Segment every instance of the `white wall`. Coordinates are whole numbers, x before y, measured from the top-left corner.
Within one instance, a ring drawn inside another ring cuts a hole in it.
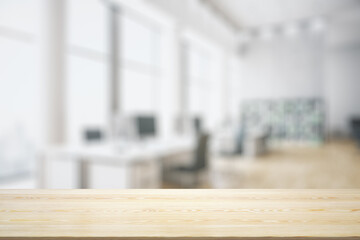
[[[328,120],[329,134],[334,135],[349,135],[349,121],[352,116],[360,116],[360,109],[359,105],[360,101],[360,10],[355,9],[338,16],[332,23],[329,33],[329,38],[327,42],[325,69],[326,67],[326,97],[328,105]]]
[[[40,4],[40,0],[1,0],[0,5],[0,110],[1,115],[0,120],[0,177],[17,176],[22,173],[29,171],[34,162],[36,149],[42,143],[42,113],[41,104],[42,100],[41,95],[42,93],[38,50],[39,52],[39,30],[38,26],[39,22]]]
[[[323,43],[324,39],[322,33],[305,33],[302,35],[290,38],[285,36],[267,40],[256,40],[252,42],[244,53],[242,58],[243,76],[241,83],[242,89],[241,93],[243,98],[247,99],[256,98],[266,99],[277,98],[312,97],[321,97],[323,86]]]
[[[349,121],[352,116],[360,116],[360,64],[360,43],[357,44],[345,46],[335,49],[331,49],[328,54],[328,59],[326,64],[328,77],[327,80],[327,89],[328,115],[328,119],[329,133],[333,135],[349,135]]]
[[[266,40],[252,40],[243,53],[241,60],[242,75],[241,82],[241,99],[260,99],[306,97],[320,97],[325,100],[327,133],[331,135],[349,135],[349,121],[351,117],[360,115],[360,92],[360,10],[356,9],[336,16],[328,24],[327,28],[323,32],[302,33],[293,37],[276,37]]]
[[[211,10],[205,4],[200,1],[196,0],[142,0],[162,10],[168,14],[173,18],[177,20],[177,22],[193,30],[202,34],[209,39],[222,45],[230,47],[234,47],[236,43],[235,38],[235,33],[233,29],[221,18],[217,14]]]

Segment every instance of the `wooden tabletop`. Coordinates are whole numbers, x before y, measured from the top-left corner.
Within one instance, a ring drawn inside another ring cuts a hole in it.
[[[292,238],[301,239],[334,237],[340,239],[347,237],[354,239],[360,239],[360,190],[226,190],[0,190],[0,239],[106,239],[185,239],[189,238],[204,239],[221,239],[230,238],[234,239],[261,238]]]

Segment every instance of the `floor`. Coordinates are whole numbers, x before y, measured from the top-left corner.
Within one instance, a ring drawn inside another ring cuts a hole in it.
[[[352,141],[334,141],[318,146],[294,146],[270,151],[267,155],[253,159],[237,156],[229,158],[219,158],[214,160],[210,172],[210,185],[215,188],[360,188],[360,150]]]
[[[210,170],[200,188],[360,188],[360,150],[352,141],[332,141],[320,146],[301,146],[286,147],[276,150],[272,150],[267,154],[258,158],[251,158],[239,156],[214,158],[211,164]],[[35,187],[35,177],[25,177],[9,181],[0,183],[0,188],[20,188],[22,189]],[[179,186],[167,183],[162,187],[167,188],[178,188]]]

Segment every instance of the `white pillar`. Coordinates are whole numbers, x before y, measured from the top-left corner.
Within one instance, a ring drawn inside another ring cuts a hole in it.
[[[42,120],[43,128],[43,141],[45,145],[61,144],[65,142],[65,82],[65,10],[65,0],[41,0],[41,9],[39,18],[40,22],[39,46],[39,57],[40,75],[42,79],[42,108],[43,116]],[[39,160],[37,166],[38,188],[46,188],[46,171],[47,167],[46,162],[46,156],[40,154]]]
[[[179,97],[180,119],[181,123],[180,128],[181,134],[185,134],[185,135],[190,133],[190,125],[189,102],[189,88],[188,69],[187,44],[183,42],[179,41],[179,56],[178,54],[179,60],[179,71],[180,69],[179,76],[180,76],[179,83]]]
[[[44,97],[43,101],[44,107],[44,120],[45,134],[44,139],[46,144],[60,144],[65,142],[65,68],[65,53],[66,49],[65,42],[65,0],[42,0],[42,9],[41,30],[40,43],[41,59],[40,63],[44,89]]]
[[[177,76],[178,103],[179,123],[179,133],[182,135],[187,135],[191,133],[191,125],[189,99],[189,90],[188,67],[188,58],[187,54],[188,50],[188,45],[184,40],[182,36],[182,31],[183,27],[179,24],[175,28],[174,44],[175,52],[174,56],[176,59],[174,62],[176,66],[175,67],[176,71],[175,72]]]
[[[230,111],[230,107],[232,95],[230,83],[230,76],[229,71],[231,70],[229,66],[230,61],[229,60],[229,54],[227,50],[224,50],[222,54],[222,66],[221,73],[222,93],[222,108],[223,110],[221,114],[222,114],[221,122],[222,126],[228,126],[226,125],[230,123],[231,118]]]
[[[109,80],[110,80],[109,84],[110,102],[109,107],[110,105],[110,125],[109,134],[110,138],[116,138],[117,136],[118,127],[119,119],[122,113],[122,108],[120,100],[121,98],[121,91],[120,91],[122,84],[120,76],[121,75],[119,70],[120,66],[120,59],[121,51],[120,44],[121,46],[120,39],[120,9],[117,3],[110,3],[107,5],[109,17]]]

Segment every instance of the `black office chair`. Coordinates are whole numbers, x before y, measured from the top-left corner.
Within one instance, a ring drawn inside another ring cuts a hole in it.
[[[354,136],[355,141],[357,141],[359,148],[360,146],[360,117],[356,117],[352,118],[350,123],[351,125],[351,131],[353,138]]]
[[[201,171],[206,169],[208,161],[208,147],[209,135],[203,133],[198,136],[197,145],[194,154],[194,158],[191,165],[183,166],[179,166],[172,168],[168,169],[168,174],[170,175],[170,179],[177,179],[177,182],[184,187],[191,187],[198,186],[200,179],[200,175]],[[172,178],[173,175],[176,175],[176,177]]]

